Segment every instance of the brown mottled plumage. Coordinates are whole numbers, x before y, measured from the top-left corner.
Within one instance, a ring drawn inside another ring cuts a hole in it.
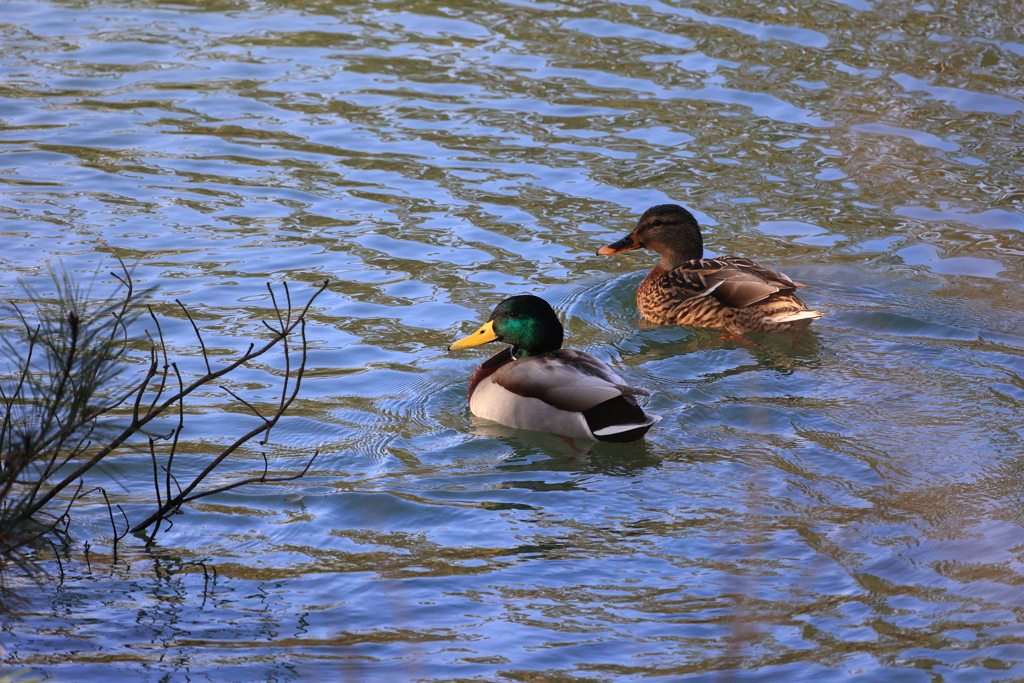
[[[615,254],[638,248],[649,248],[658,252],[662,258],[641,284],[637,293],[637,304],[642,315],[653,323],[723,329],[735,334],[755,332],[790,332],[804,329],[822,313],[809,309],[795,294],[796,288],[804,286],[781,273],[764,267],[748,259],[732,256],[704,259],[701,233],[694,217],[685,209],[676,205],[660,205],[648,209],[641,217],[635,229],[624,238],[599,250],[597,254]]]

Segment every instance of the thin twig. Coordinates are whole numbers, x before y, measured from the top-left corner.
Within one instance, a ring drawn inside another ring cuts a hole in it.
[[[258,409],[247,401],[236,394],[228,388],[222,385],[218,385],[220,389],[221,389],[243,404],[255,413],[261,420],[267,421],[267,419],[262,415]]]
[[[168,369],[170,365],[167,355],[166,345],[159,320],[155,315],[150,305],[149,312],[155,324],[159,341],[159,349],[163,356],[164,360],[163,371],[161,375],[161,382],[150,404],[147,414],[152,411],[154,407],[162,395],[165,388],[168,375]],[[156,351],[156,345],[150,336],[153,351],[155,357]],[[154,356],[153,365],[155,368],[156,361]],[[147,336],[149,335],[147,330]]]
[[[153,477],[153,481],[157,498],[158,507],[162,507],[161,493],[160,488],[159,470],[158,466],[155,446],[155,442],[153,438],[149,438],[148,440],[151,458]]]
[[[193,319],[191,314],[185,306],[180,300],[176,299],[174,300],[181,307],[192,326],[194,330],[201,347],[208,374],[212,374],[212,370],[210,366],[207,350],[203,339],[198,327]]]
[[[317,450],[306,464],[301,472],[291,476],[270,478],[266,477],[266,472],[260,476],[238,481],[207,491],[202,492],[185,498],[181,503],[185,503],[246,485],[258,483],[276,483],[296,480],[305,476],[311,466],[319,454]]]
[[[55,558],[58,564],[60,577],[60,584],[63,585],[65,579],[65,575],[62,562],[60,558],[59,552],[56,547],[52,540],[46,539],[54,553]]]
[[[163,467],[164,471],[170,476],[170,478],[174,483],[178,490],[179,496],[182,491],[180,484],[177,479],[170,470],[169,468]]]
[[[123,298],[123,304],[119,313],[113,314],[116,322],[112,330],[110,339],[113,340],[116,334],[118,325],[123,329],[125,340],[125,345],[122,349],[126,347],[128,342],[128,333],[127,326],[123,323],[125,318],[133,297],[134,289],[134,283],[129,271],[121,257],[114,248],[101,239],[96,240],[102,244],[110,250],[114,257],[119,263],[124,274],[124,279],[112,271],[110,274],[123,284],[127,290]]]
[[[279,327],[282,331],[286,326],[281,316],[280,308],[276,300],[276,296],[270,283],[268,282],[266,286],[270,295],[274,310],[278,321]],[[286,292],[287,290],[287,283],[285,283]]]
[[[172,496],[171,491],[171,483],[172,477],[171,470],[176,453],[180,435],[184,427],[184,419],[183,400],[179,400],[178,405],[178,424],[173,432],[173,440],[169,447],[167,462],[165,469],[166,474],[165,481],[166,499],[170,500]],[[183,380],[177,364],[173,364],[173,368],[179,384],[179,390],[183,389]],[[175,478],[175,483],[180,491],[180,486]]]
[[[115,564],[117,561],[118,549],[120,540],[128,533],[129,523],[127,517],[119,504],[117,506],[125,520],[126,526],[124,533],[119,533],[112,512],[112,507],[107,492],[102,487],[98,487],[105,500],[112,529],[113,539],[112,549],[113,561]]]

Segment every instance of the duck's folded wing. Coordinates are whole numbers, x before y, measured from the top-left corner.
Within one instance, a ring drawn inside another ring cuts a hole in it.
[[[785,275],[749,260],[737,257],[722,257],[724,258],[694,260],[677,267],[664,276],[661,286],[671,291],[671,295],[677,298],[709,296],[730,307],[741,308],[763,300],[778,292],[791,293],[800,285]]]
[[[592,355],[572,349],[563,349],[541,356],[524,358],[500,367],[491,378],[493,382],[516,395],[539,399],[558,409],[575,412],[582,412],[606,401],[621,396],[649,395],[647,391],[629,386],[604,363]]]

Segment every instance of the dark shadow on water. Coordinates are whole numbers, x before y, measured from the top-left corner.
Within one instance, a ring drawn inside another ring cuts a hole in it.
[[[648,363],[677,359],[687,363],[686,370],[679,379],[710,379],[728,376],[750,371],[774,371],[784,375],[807,369],[816,369],[826,362],[830,354],[829,348],[821,333],[812,329],[793,334],[752,334],[739,338],[724,338],[720,330],[674,327],[657,327],[638,331],[636,335],[618,345],[623,359],[630,366],[642,369]],[[708,368],[707,354],[725,351],[741,351],[750,361],[731,362],[724,368],[719,364],[714,368]]]
[[[748,335],[747,339],[757,344],[749,350],[763,368],[777,371],[781,373],[788,374],[800,369],[819,367],[827,351],[820,334],[811,328],[798,333],[788,334],[770,334]],[[719,342],[724,344],[737,342]]]
[[[515,429],[482,420],[475,420],[472,433],[493,438],[503,443],[513,450],[514,455],[498,467],[499,470],[513,472],[539,471],[566,472],[615,476],[631,476],[648,467],[660,467],[662,460],[656,456],[650,444],[645,440],[624,444],[576,442],[578,449],[586,452],[573,454],[569,446],[556,436],[543,433]],[[546,455],[546,460],[537,458]]]

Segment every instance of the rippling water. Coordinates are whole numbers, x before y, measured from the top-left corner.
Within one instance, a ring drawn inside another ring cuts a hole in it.
[[[296,468],[318,448],[318,467],[303,481],[241,489],[195,504],[149,549],[133,539],[113,558],[105,507],[88,510],[64,559],[65,579],[12,587],[0,624],[3,663],[55,680],[234,681],[294,680],[549,681],[706,680],[987,681],[1024,679],[1024,426],[1024,151],[1024,11],[1020,2],[863,0],[763,3],[698,1],[378,3],[71,0],[3,3],[0,13],[0,297],[19,296],[19,281],[45,287],[47,266],[65,267],[84,282],[111,264],[101,238],[132,261],[140,284],[152,286],[175,351],[197,362],[191,329],[172,305],[177,297],[195,310],[218,353],[242,349],[270,305],[264,283],[290,281],[297,299],[325,276],[333,281],[311,317],[311,380],[268,452],[277,468]],[[506,430],[468,415],[465,380],[483,353],[444,351],[504,297],[526,291],[548,297],[566,322],[569,343],[614,362],[630,382],[652,390],[649,408],[666,418],[638,445],[601,445],[575,460],[558,438]],[[803,338],[763,338],[757,347],[720,341],[717,333],[640,325],[632,297],[652,254],[597,257],[593,251],[629,230],[643,208],[666,201],[686,204],[703,223],[709,252],[754,257],[808,284],[805,301],[826,314]],[[102,473],[129,513],[140,517],[147,504],[148,458],[127,452]],[[244,408],[213,399],[193,417],[189,452],[199,456],[243,420]],[[260,467],[252,452],[233,471]]]

